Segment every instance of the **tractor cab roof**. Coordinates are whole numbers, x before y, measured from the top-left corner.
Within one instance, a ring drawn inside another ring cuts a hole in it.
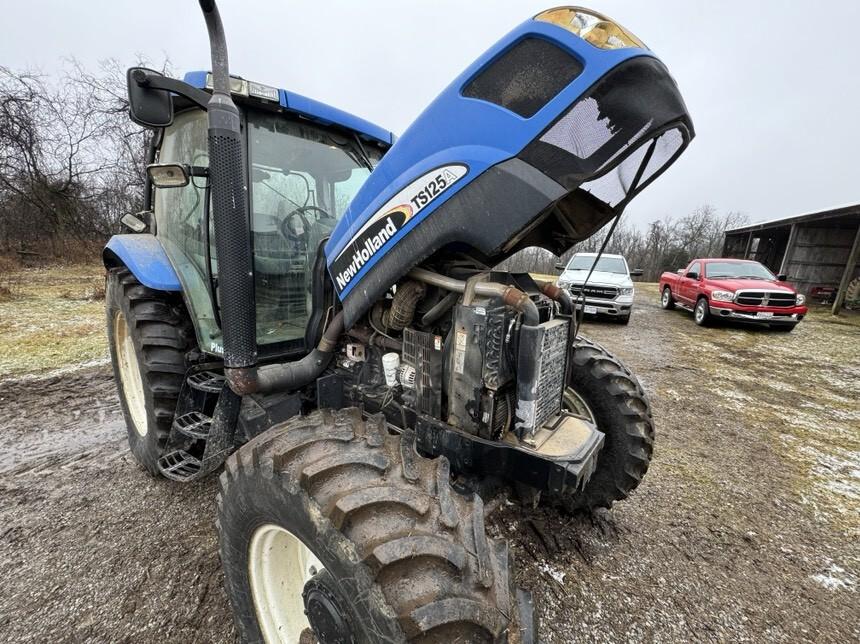
[[[393,133],[364,119],[329,105],[287,90],[269,87],[255,83],[244,83],[245,87],[251,86],[261,89],[260,93],[252,92],[252,96],[270,104],[275,102],[275,92],[277,96],[277,103],[285,110],[324,125],[335,125],[352,131],[364,138],[389,146],[393,144],[396,138]],[[208,83],[209,71],[193,71],[185,74],[183,81],[192,86],[201,89],[212,89]],[[234,76],[232,78],[241,83],[244,79]],[[270,91],[272,95],[265,95]],[[245,92],[235,92],[241,94]]]

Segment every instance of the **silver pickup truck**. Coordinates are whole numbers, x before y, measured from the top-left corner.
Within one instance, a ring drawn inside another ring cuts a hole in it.
[[[570,293],[578,308],[584,308],[585,314],[610,316],[622,324],[629,323],[633,305],[634,288],[631,276],[643,275],[641,269],[630,270],[624,257],[620,255],[602,254],[589,278],[588,276],[597,257],[597,253],[575,253],[566,266],[559,263],[556,268],[563,271],[557,281],[558,286],[567,289]],[[582,289],[587,277],[589,282]]]

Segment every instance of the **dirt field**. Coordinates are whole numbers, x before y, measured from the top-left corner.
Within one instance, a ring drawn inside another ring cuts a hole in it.
[[[698,641],[848,642],[860,639],[860,331],[856,319],[832,321],[826,313],[816,314],[790,334],[734,328],[699,329],[685,312],[664,312],[657,307],[654,287],[643,287],[630,327],[588,322],[583,332],[617,352],[640,377],[652,400],[658,432],[654,463],[643,484],[630,500],[599,516],[569,519],[545,510],[526,510],[508,502],[490,517],[491,530],[512,540],[522,585],[536,592],[545,642]],[[17,376],[0,381],[0,547],[0,642],[231,642],[235,638],[222,586],[214,526],[214,483],[184,486],[153,480],[131,462],[124,443],[124,428],[108,368],[102,365],[35,378]]]

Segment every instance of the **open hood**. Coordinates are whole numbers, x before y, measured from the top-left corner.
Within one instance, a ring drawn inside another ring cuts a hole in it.
[[[693,127],[679,90],[664,65],[633,35],[603,16],[575,8],[561,8],[542,13],[513,30],[464,71],[418,118],[389,151],[356,196],[325,248],[329,271],[344,308],[348,326],[414,266],[443,248],[460,248],[492,265],[527,246],[541,246],[558,255],[589,236],[622,211],[626,204],[677,159],[693,137]]]

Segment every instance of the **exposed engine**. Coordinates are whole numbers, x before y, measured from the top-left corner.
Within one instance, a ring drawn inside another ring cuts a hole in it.
[[[538,283],[527,274],[488,271],[454,265],[444,274],[419,268],[412,271],[352,329],[333,370],[320,381],[320,406],[362,405],[370,412],[383,411],[392,425],[402,428],[420,427],[429,451],[434,451],[433,440],[450,441],[458,431],[484,441],[469,441],[469,445],[502,444],[559,459],[572,476],[550,483],[545,472],[536,474],[540,488],[581,485],[590,473],[594,454],[602,443],[602,434],[581,419],[563,411],[562,405],[572,318],[570,296],[550,283]],[[462,453],[463,464],[468,468],[470,459],[481,457],[468,449],[438,451]],[[567,466],[580,460],[585,472]]]

